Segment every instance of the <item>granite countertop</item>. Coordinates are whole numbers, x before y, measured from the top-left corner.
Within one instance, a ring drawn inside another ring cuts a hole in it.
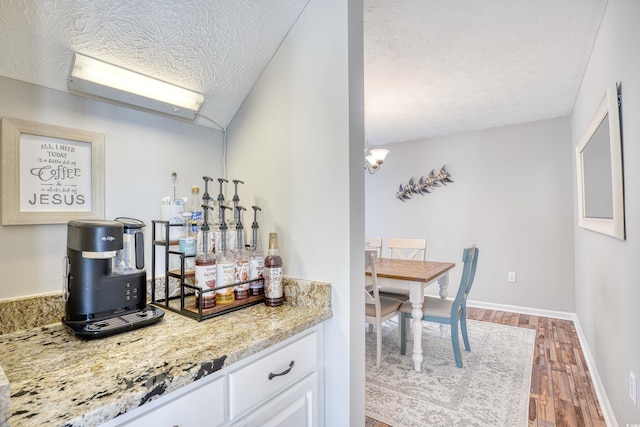
[[[96,426],[159,396],[176,390],[200,378],[258,352],[326,320],[331,317],[331,290],[329,284],[288,279],[285,283],[286,304],[280,307],[267,307],[260,304],[200,322],[169,311],[159,323],[137,330],[101,339],[85,341],[74,336],[59,323],[20,331],[0,336],[0,426]]]

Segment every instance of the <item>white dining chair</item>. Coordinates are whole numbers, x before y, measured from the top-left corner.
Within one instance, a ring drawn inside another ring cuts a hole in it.
[[[426,239],[404,238],[390,238],[387,243],[389,254],[389,258],[416,260],[426,261],[426,256],[427,243]]]
[[[377,252],[377,257],[381,257],[382,253],[383,239],[379,237],[365,237],[365,249],[375,249]]]
[[[390,258],[426,261],[426,249],[427,243],[426,239],[404,238],[390,238],[387,243]],[[410,293],[408,289],[401,289],[386,287],[380,287],[380,295],[389,298],[395,298],[404,301],[408,300]]]
[[[376,268],[376,260],[377,256],[375,250],[365,250],[365,268],[370,270],[371,276],[365,275],[365,282],[368,280],[371,289],[370,293],[364,286],[363,290],[365,294],[365,321],[370,325],[374,324],[376,331],[376,343],[377,347],[376,354],[376,367],[380,366],[382,343],[382,335],[381,324],[386,321],[394,317],[399,315],[399,308],[402,303],[399,299],[381,297],[379,293],[378,286]]]

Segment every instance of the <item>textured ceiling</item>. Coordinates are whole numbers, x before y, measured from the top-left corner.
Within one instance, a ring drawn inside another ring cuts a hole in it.
[[[60,0],[1,0],[0,5],[0,75],[63,91],[67,90],[66,83],[74,51],[108,62],[184,87],[204,93],[205,101],[200,113],[226,128],[263,70],[309,0],[190,0],[182,1],[160,0],[116,0],[94,1]],[[197,117],[197,122],[206,126],[213,126],[209,121]]]
[[[570,114],[607,2],[600,0],[364,0],[365,110],[367,138],[372,145],[410,140],[458,132],[526,122]]]
[[[364,0],[365,88],[366,136],[372,145],[410,140],[438,135],[524,122],[566,115],[570,113],[607,0]],[[0,75],[64,91],[74,50],[205,94],[201,114],[223,127],[227,126],[281,42],[309,0],[119,0],[97,1],[59,0],[1,0],[0,5]],[[196,123],[217,128],[211,121],[198,117]]]

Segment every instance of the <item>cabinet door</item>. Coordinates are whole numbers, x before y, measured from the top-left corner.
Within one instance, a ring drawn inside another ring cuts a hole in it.
[[[224,376],[166,403],[122,425],[124,427],[198,427],[209,426],[213,427],[222,425],[225,420],[225,397]]]
[[[273,399],[234,425],[238,426],[253,427],[318,427],[318,372],[313,372],[303,380],[289,388]]]
[[[310,373],[317,369],[318,363],[318,334],[313,332],[289,344],[229,373],[228,378],[229,400],[229,419],[233,421],[242,417],[271,398],[277,395],[302,379]]]

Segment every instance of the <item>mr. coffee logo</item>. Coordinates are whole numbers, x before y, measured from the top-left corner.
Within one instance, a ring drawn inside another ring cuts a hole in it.
[[[106,237],[102,237],[103,242],[104,241],[108,241],[111,242],[115,240],[115,237],[111,236],[104,236]]]

